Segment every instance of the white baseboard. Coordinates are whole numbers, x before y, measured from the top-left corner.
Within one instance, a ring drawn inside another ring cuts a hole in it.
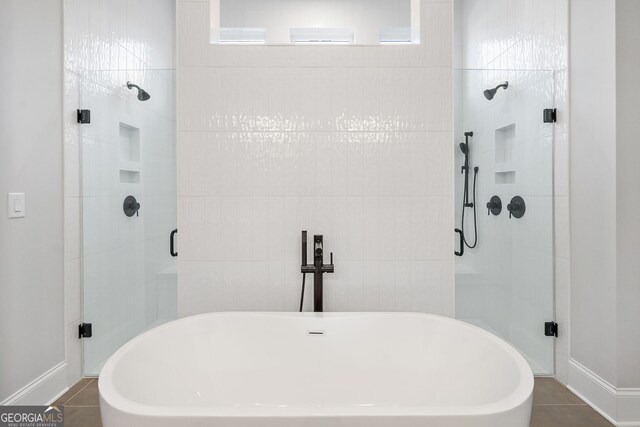
[[[618,388],[618,426],[623,427],[640,427],[640,388]]]
[[[617,427],[640,427],[640,389],[618,389],[590,370],[573,359],[569,359],[569,383],[568,388],[609,421]]]
[[[10,405],[47,405],[51,403],[68,390],[66,367],[66,360],[50,369],[10,396],[0,403],[1,406]]]

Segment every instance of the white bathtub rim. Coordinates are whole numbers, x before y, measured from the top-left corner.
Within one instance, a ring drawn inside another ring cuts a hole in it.
[[[104,365],[99,377],[99,392],[101,401],[115,409],[128,414],[143,416],[181,417],[199,417],[203,416],[221,418],[250,417],[330,417],[407,416],[466,416],[499,414],[514,410],[525,404],[532,398],[534,383],[533,373],[529,365],[520,352],[507,342],[482,328],[456,319],[432,314],[408,312],[327,312],[323,313],[273,312],[214,312],[185,317],[164,324],[143,333],[129,341],[113,354]],[[319,407],[305,406],[269,407],[189,406],[158,406],[141,403],[129,399],[118,393],[110,379],[117,364],[137,343],[147,337],[161,332],[178,324],[191,322],[201,318],[247,316],[245,315],[275,317],[330,318],[372,316],[399,316],[431,318],[456,324],[460,327],[470,328],[483,335],[504,349],[512,356],[521,376],[520,381],[515,391],[503,399],[483,405],[451,406],[397,406],[339,407],[335,406]]]

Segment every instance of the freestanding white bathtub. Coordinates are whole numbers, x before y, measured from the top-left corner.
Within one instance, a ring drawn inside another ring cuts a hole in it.
[[[115,353],[106,364],[99,378],[100,402],[104,427],[400,427],[529,427],[533,384],[532,371],[521,355],[502,340],[478,328],[459,321],[432,315],[405,313],[304,313],[220,313],[189,317],[166,324],[138,336]]]

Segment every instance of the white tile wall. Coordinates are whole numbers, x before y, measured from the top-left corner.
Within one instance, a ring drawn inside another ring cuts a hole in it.
[[[558,112],[558,122],[554,128],[552,153],[553,157],[553,194],[545,203],[553,202],[553,262],[555,270],[555,317],[560,325],[560,335],[556,342],[556,376],[560,381],[567,382],[568,345],[568,319],[569,261],[568,155],[569,151],[568,116],[568,0],[459,0],[455,24],[461,29],[459,33],[461,40],[456,45],[460,50],[458,54],[462,68],[504,70],[490,76],[496,81],[502,78],[511,81],[508,70],[552,70],[554,74],[554,102]],[[544,223],[534,222],[529,237],[547,235],[539,230],[548,228],[549,218],[545,218]],[[496,233],[489,222],[484,229],[488,233]],[[471,292],[465,292],[471,300],[476,299]],[[531,259],[529,266],[542,262]],[[538,112],[542,105],[530,106]],[[540,177],[552,175],[546,171]],[[463,310],[471,312],[467,304]],[[538,245],[548,245],[541,240]],[[483,98],[478,98],[480,103],[484,102]],[[479,106],[469,103],[475,109]],[[468,111],[460,115],[468,115]]]
[[[168,77],[171,73],[150,70],[173,69],[175,44],[175,3],[171,0],[64,0],[65,83],[64,95],[65,273],[65,320],[67,329],[66,352],[70,386],[82,375],[82,348],[77,336],[77,326],[83,319],[83,299],[91,299],[92,291],[105,307],[104,318],[94,322],[95,342],[106,335],[105,330],[117,331],[120,326],[112,322],[120,317],[107,309],[126,307],[124,299],[137,300],[143,308],[148,305],[144,296],[155,292],[155,277],[142,277],[137,296],[120,288],[126,281],[125,259],[118,258],[117,253],[126,253],[141,266],[146,265],[148,271],[158,271],[167,263],[165,251],[167,234],[173,225],[167,222],[168,218],[175,217],[174,184],[158,177],[172,175],[171,168],[175,168],[175,152],[171,121],[174,115],[173,81]],[[143,215],[146,226],[131,229],[130,224],[122,221],[121,199],[133,189],[120,187],[118,180],[118,151],[116,135],[119,120],[135,121],[144,125],[146,143],[143,167],[149,178],[145,187],[144,208],[148,208],[149,215]],[[128,79],[136,81],[153,95],[144,109],[124,86]],[[92,108],[92,124],[81,128],[76,122],[76,108]],[[162,235],[153,235],[149,230],[163,229]],[[140,251],[140,242],[145,242],[146,250]],[[107,342],[103,347],[107,355],[110,347]],[[91,281],[94,276],[102,285]],[[159,218],[151,212],[162,212]],[[160,170],[167,174],[154,174]],[[119,295],[122,300],[112,300]]]
[[[178,2],[178,213],[180,239],[179,316],[218,310],[296,310],[300,291],[300,230],[325,235],[325,251],[333,251],[336,273],[326,278],[326,310],[408,310],[453,315],[452,201],[452,155],[449,144],[452,137],[452,2],[422,2],[422,45],[389,47],[213,46],[209,44],[209,2]],[[308,292],[307,310],[312,302]]]

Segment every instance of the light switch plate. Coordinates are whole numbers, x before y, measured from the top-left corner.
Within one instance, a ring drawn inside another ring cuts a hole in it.
[[[25,193],[8,193],[7,204],[7,214],[9,219],[16,218],[21,218],[25,217],[26,212],[25,201]]]

